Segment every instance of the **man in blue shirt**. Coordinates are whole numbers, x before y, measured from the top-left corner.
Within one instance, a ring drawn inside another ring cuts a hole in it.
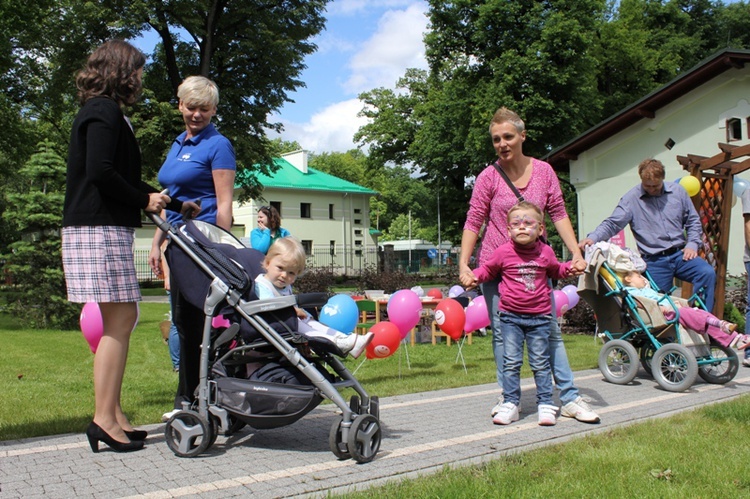
[[[697,251],[702,242],[703,234],[700,219],[690,198],[685,190],[674,182],[664,182],[665,170],[661,162],[653,158],[642,161],[638,168],[641,184],[633,188],[623,196],[611,216],[606,219],[579,244],[581,248],[611,238],[629,224],[636,241],[637,247],[646,264],[649,273],[661,291],[668,292],[672,288],[674,278],[693,283],[694,290],[702,290],[704,301],[709,311],[713,310],[716,275],[712,266],[698,255]]]

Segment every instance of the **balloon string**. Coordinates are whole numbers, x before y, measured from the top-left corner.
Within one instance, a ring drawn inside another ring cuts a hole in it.
[[[359,369],[365,362],[367,360],[365,357],[355,369],[352,373],[352,375],[356,374],[356,373]]]

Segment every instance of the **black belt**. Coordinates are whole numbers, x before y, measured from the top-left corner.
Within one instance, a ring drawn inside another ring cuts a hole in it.
[[[646,255],[646,258],[655,258],[659,257],[668,256],[683,250],[685,246],[676,246],[659,252],[648,255]]]

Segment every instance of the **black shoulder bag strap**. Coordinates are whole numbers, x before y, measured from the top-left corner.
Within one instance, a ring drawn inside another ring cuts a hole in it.
[[[507,175],[504,171],[500,166],[498,161],[492,163],[494,167],[498,172],[507,184],[509,188],[510,188],[517,198],[518,202],[524,201],[524,198],[516,187],[511,181]]]

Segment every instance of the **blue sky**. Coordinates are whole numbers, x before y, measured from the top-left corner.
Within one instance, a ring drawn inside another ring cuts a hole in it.
[[[273,119],[283,123],[285,130],[281,135],[284,140],[296,140],[303,148],[317,153],[349,150],[356,147],[351,138],[364,121],[356,116],[363,106],[356,96],[364,91],[380,87],[392,88],[408,67],[425,68],[423,36],[427,26],[427,2],[411,0],[336,0],[328,4],[326,29],[314,40],[319,50],[305,60],[307,68],[300,77],[307,85],[290,96],[295,102],[286,104]]]

